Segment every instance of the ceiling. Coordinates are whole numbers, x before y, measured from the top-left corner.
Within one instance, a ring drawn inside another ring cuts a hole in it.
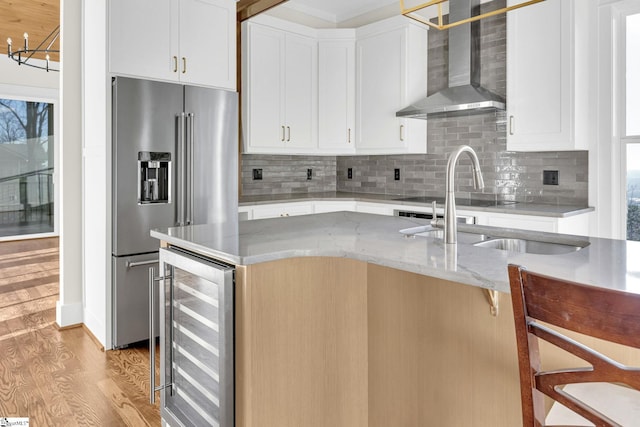
[[[284,6],[329,22],[338,23],[345,21],[379,8],[393,4],[398,4],[399,11],[399,0],[290,0],[283,4]]]
[[[3,47],[0,54],[6,54],[7,44],[6,42],[7,38],[12,38],[14,49],[18,47],[23,47],[24,39],[23,35],[26,31],[29,36],[29,48],[35,48],[43,40],[59,25],[60,17],[60,0],[0,0],[0,46]],[[51,48],[55,50],[59,49],[59,39]],[[52,54],[51,58],[54,62],[59,60],[57,55]]]

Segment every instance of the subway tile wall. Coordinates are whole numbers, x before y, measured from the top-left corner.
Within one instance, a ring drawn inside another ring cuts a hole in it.
[[[463,154],[457,169],[457,197],[493,198],[540,203],[586,205],[588,198],[588,153],[584,151],[527,153],[507,152],[506,147],[506,112],[500,111],[480,114],[459,113],[428,120],[428,154],[420,155],[313,157],[315,156],[273,156],[243,155],[242,181],[244,195],[261,195],[302,192],[331,191],[345,191],[406,196],[422,195],[445,196],[445,172],[448,154],[461,144],[471,145],[478,154],[485,182],[485,189],[480,193],[473,189],[470,161]],[[501,95],[506,96],[506,14],[481,20],[481,81],[483,86]],[[448,31],[429,30],[428,94],[446,87],[448,79]],[[543,170],[558,170],[559,185],[542,185]],[[251,169],[260,166],[264,174],[263,181],[252,181]],[[504,6],[505,0],[499,0],[482,5],[483,11]],[[306,169],[312,167],[315,175],[311,181],[306,181]],[[394,180],[394,171],[400,168],[400,180]],[[347,168],[352,168],[353,178],[347,179]]]
[[[243,154],[242,159],[241,181],[242,185],[242,195],[248,196],[255,195],[286,194],[336,191],[336,157],[269,155],[253,155]],[[253,180],[253,169],[262,169],[262,180]],[[311,181],[307,179],[307,169],[312,169]]]

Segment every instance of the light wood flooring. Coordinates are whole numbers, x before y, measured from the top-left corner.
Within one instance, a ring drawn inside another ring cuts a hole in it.
[[[159,406],[149,404],[149,370],[148,351],[144,346],[114,351],[103,352],[82,327],[60,330],[55,323],[55,307],[59,287],[58,238],[0,243],[0,417],[29,417],[31,426],[160,426]]]

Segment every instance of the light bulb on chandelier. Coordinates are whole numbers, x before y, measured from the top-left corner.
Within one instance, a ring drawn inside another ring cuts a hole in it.
[[[32,67],[48,71],[59,71],[59,69],[51,68],[50,63],[51,58],[50,53],[59,53],[58,49],[52,49],[53,45],[59,37],[60,33],[60,26],[58,26],[34,49],[29,49],[29,36],[27,32],[23,33],[24,41],[24,49],[13,50],[13,42],[11,38],[7,38],[7,54],[9,58],[15,61],[20,65],[26,65]],[[41,57],[44,55],[44,60],[38,59],[37,55]]]

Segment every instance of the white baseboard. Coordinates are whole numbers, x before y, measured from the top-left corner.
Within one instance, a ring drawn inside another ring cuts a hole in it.
[[[60,301],[56,301],[56,322],[58,326],[62,328],[80,324],[82,324],[84,320],[83,317],[83,305],[81,302],[72,304],[63,304],[62,305]]]
[[[105,326],[105,322],[104,319],[100,319],[98,318],[90,312],[85,310],[84,315],[84,325],[104,347],[106,349],[111,349],[111,340],[107,338],[109,332]]]

